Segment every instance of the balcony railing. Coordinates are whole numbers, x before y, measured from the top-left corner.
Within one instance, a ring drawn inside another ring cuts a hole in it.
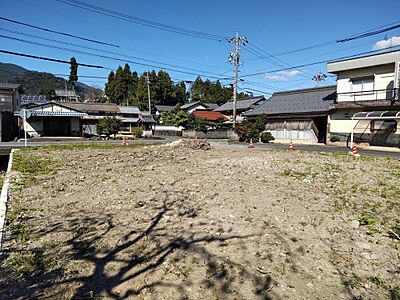
[[[348,92],[338,93],[336,98],[335,103],[342,102],[358,102],[371,101],[388,102],[392,103],[395,101],[399,101],[399,88],[392,88],[390,89],[372,90],[353,92]]]

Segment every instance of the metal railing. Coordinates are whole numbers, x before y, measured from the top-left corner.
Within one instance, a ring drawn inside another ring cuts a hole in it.
[[[350,92],[337,93],[336,100],[335,98],[335,103],[342,102],[354,102],[375,101],[373,102],[382,101],[389,101],[392,105],[394,101],[399,101],[399,88],[389,88],[391,89],[368,90],[364,91]]]

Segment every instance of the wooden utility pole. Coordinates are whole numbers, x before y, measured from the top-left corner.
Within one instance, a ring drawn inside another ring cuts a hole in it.
[[[146,75],[146,79],[148,94],[148,103],[149,115],[151,115],[151,101],[150,90],[150,86],[149,73],[147,70]]]

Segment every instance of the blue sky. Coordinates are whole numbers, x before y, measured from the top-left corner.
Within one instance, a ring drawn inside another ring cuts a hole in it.
[[[250,43],[271,54],[277,54],[291,50],[334,40],[395,22],[400,22],[400,0],[391,0],[284,1],[208,1],[165,1],[159,0],[137,1],[125,1],[121,0],[105,1],[84,0],[85,2],[134,16],[174,26],[226,36],[234,36],[236,30],[247,38]],[[233,50],[233,45],[225,42],[195,38],[155,29],[86,11],[54,0],[18,0],[12,1],[0,0],[1,6],[0,16],[51,29],[119,45],[118,48],[95,44],[33,29],[0,20],[0,34],[41,43],[104,55],[117,56],[123,59],[167,67],[166,64],[182,67],[182,71],[222,78],[233,75],[233,67],[228,61],[229,52]],[[278,56],[281,61],[273,63],[265,59],[261,59],[242,47],[241,56],[240,75],[279,69],[278,65],[293,66],[327,59],[331,59],[371,50],[377,42],[389,44],[381,40],[392,38],[393,45],[400,42],[400,30],[396,29],[389,32],[343,44],[333,44],[304,51]],[[326,72],[326,63],[311,67],[299,68],[293,70],[247,77],[239,86],[241,90],[251,89],[269,93],[276,91],[316,86],[311,76],[320,71]],[[0,38],[0,49],[67,60],[72,56],[76,57],[78,62],[101,65],[114,69],[124,62],[95,57],[90,55],[56,49]],[[0,61],[17,64],[32,70],[63,74],[69,74],[69,65],[54,63],[0,54]],[[54,43],[3,31],[11,30],[106,51],[117,52],[118,54],[106,54],[73,46]],[[100,76],[107,76],[110,70],[99,70],[80,67],[77,75]],[[197,76],[167,70],[174,80],[192,80]],[[103,88],[105,79],[81,79],[80,81]],[[131,63],[131,68],[140,73],[151,68]],[[328,77],[323,85],[335,84],[335,77]],[[222,84],[230,84],[231,80],[223,80]],[[150,63],[139,59],[156,61]],[[126,55],[137,58],[128,58],[121,55]],[[192,71],[186,68],[197,69]]]

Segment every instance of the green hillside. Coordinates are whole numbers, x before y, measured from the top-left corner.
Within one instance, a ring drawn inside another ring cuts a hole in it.
[[[50,73],[31,71],[17,65],[8,63],[0,63],[0,82],[16,83],[21,84],[25,94],[39,94],[52,95],[55,89],[64,89],[67,82],[64,78],[58,77]],[[99,98],[102,94],[102,90],[91,87],[78,81],[75,86],[75,90],[80,97]]]

